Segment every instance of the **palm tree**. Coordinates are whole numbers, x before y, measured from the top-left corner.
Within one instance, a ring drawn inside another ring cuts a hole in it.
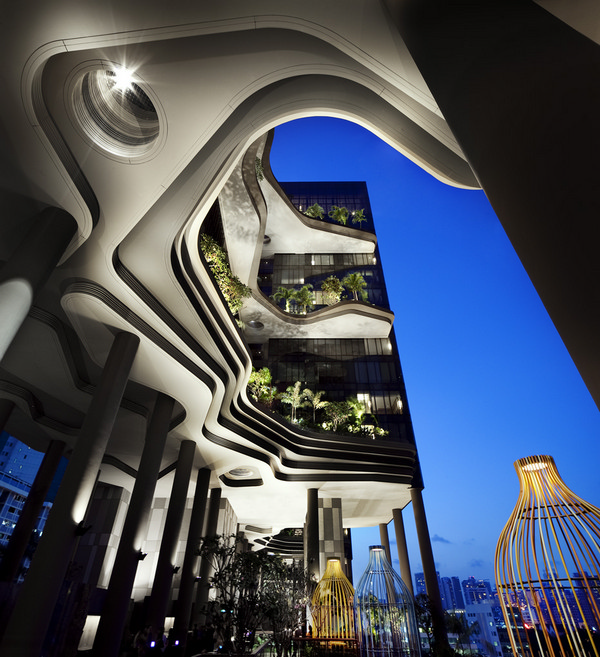
[[[352,223],[358,223],[360,227],[362,223],[367,220],[364,214],[364,208],[359,210],[355,211],[352,212]]]
[[[307,388],[303,391],[308,404],[312,406],[313,412],[313,423],[316,423],[316,411],[327,406],[329,402],[325,401],[321,399],[325,392],[326,391],[318,391],[313,393],[313,391]]]
[[[282,403],[291,405],[291,420],[294,424],[297,420],[296,410],[308,404],[305,400],[305,391],[301,391],[301,382],[297,380],[293,386],[288,386],[285,392],[279,394],[278,396]]]
[[[313,287],[312,284],[307,284],[298,290],[294,290],[293,293],[292,298],[302,310],[303,313],[306,314],[310,305],[311,308],[314,303],[314,295],[311,291]]]
[[[348,273],[342,281],[343,286],[350,292],[353,294],[354,300],[359,300],[359,292],[362,300],[366,300],[368,294],[363,290],[368,286],[361,273]]]
[[[281,286],[279,286],[275,293],[271,296],[278,304],[281,300],[285,300],[285,311],[290,313],[290,303],[294,298],[295,290]]]
[[[328,216],[336,221],[341,224],[346,225],[348,220],[349,212],[346,207],[340,207],[333,205],[328,213]]]

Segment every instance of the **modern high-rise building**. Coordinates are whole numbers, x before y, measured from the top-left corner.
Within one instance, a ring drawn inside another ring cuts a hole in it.
[[[297,318],[276,307],[256,285],[262,260],[281,255],[326,257],[341,253],[377,257],[369,230],[306,219],[278,189],[261,181],[263,135],[281,122],[313,114],[343,117],[364,125],[444,182],[461,187],[483,187],[593,395],[600,400],[600,287],[597,282],[596,122],[599,114],[597,5],[497,0],[486,2],[371,0],[345,3],[343,10],[323,2],[138,3],[111,4],[35,1],[6,10],[0,47],[2,53],[0,261],[0,427],[46,456],[23,515],[35,516],[63,453],[70,460],[41,541],[0,647],[3,656],[38,657],[54,613],[85,619],[98,655],[115,655],[131,599],[146,599],[154,621],[179,611],[192,609],[196,585],[195,545],[204,532],[240,526],[251,540],[306,525],[307,554],[314,563],[323,541],[337,541],[340,528],[386,523],[412,501],[429,593],[435,596],[437,581],[428,543],[417,454],[409,429],[402,386],[374,387],[367,401],[395,427],[386,438],[308,434],[253,403],[246,391],[256,345],[295,338],[319,354],[320,340],[357,340],[357,381],[372,383],[369,357],[389,339],[392,315],[385,307],[348,301]],[[199,252],[199,238],[218,198],[229,259],[239,279],[254,287],[238,327]],[[293,380],[290,350],[281,342],[279,352]],[[315,529],[327,509],[331,539]],[[85,569],[69,567],[72,554],[84,555]],[[53,649],[73,636],[48,636]],[[89,598],[64,594],[75,589],[93,591]],[[365,260],[340,265],[372,270]],[[322,359],[312,371],[320,377],[328,369]]]

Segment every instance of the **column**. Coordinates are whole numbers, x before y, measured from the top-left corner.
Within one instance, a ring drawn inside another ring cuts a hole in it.
[[[600,406],[600,292],[597,282],[600,274],[597,246],[600,241],[600,196],[597,192],[598,117],[600,113],[600,47],[530,0],[385,0],[392,18],[460,146],[466,156],[595,401]]]
[[[201,559],[199,576],[200,578],[197,593],[194,615],[195,620],[201,621],[204,617],[204,609],[208,602],[209,580],[211,573],[211,567],[210,562],[206,559]],[[211,490],[207,517],[206,528],[204,533],[205,537],[211,537],[216,536],[217,532],[219,512],[220,508],[221,492],[221,488],[214,488]]]
[[[397,508],[392,510],[394,524],[396,541],[400,567],[400,573],[403,580],[412,595],[414,595],[410,565],[403,518],[401,509]]]
[[[86,510],[92,494],[101,463],[117,414],[140,339],[133,334],[121,332],[115,338],[98,385],[87,413],[40,542],[7,628],[0,652],[5,657],[39,657],[42,646],[62,583],[76,544],[78,525],[83,522]]]
[[[389,541],[388,528],[386,523],[380,523],[379,526],[380,538],[381,544],[384,549],[386,557],[390,565],[392,564],[391,553]]]
[[[434,627],[434,635],[437,645],[442,646],[448,643],[444,620],[441,599],[427,521],[420,488],[411,488],[410,490],[422,562],[427,594],[432,606],[432,620]]]
[[[0,564],[0,582],[12,583],[17,575],[19,567],[33,531],[40,514],[49,489],[65,448],[65,442],[58,440],[51,440],[31,488]]]
[[[318,504],[318,489],[312,488],[307,490],[306,536],[305,543],[305,563],[309,577],[313,578],[316,584],[320,578],[319,557],[319,522],[318,517],[319,513]]]
[[[164,621],[169,601],[173,576],[174,563],[184,510],[186,505],[188,487],[196,449],[196,443],[191,440],[184,440],[181,444],[160,548],[154,580],[150,597],[147,623],[156,629],[164,628]]]
[[[196,582],[197,569],[199,557],[197,551],[201,540],[211,473],[207,467],[198,471],[194,500],[189,528],[183,565],[182,567],[179,594],[176,606],[176,612],[174,626],[176,637],[180,642],[184,652],[191,616],[194,589]]]
[[[11,258],[0,271],[0,316],[2,320],[0,327],[0,360],[1,360],[28,313],[35,295],[45,283],[60,260],[77,230],[77,222],[70,214],[60,208],[46,208],[36,218],[33,225]]]
[[[153,496],[159,472],[175,400],[159,392],[147,429],[145,443],[121,536],[94,644],[93,654],[102,657],[117,657],[126,621],[130,598],[141,553],[141,548],[146,534]]]

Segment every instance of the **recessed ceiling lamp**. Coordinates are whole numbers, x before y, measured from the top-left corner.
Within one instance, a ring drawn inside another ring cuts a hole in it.
[[[70,108],[78,126],[92,143],[104,151],[123,160],[147,159],[148,155],[157,149],[160,131],[159,106],[156,98],[151,98],[152,92],[135,71],[120,65],[107,62],[98,62],[81,68],[74,74],[69,89],[71,99]]]
[[[246,467],[237,467],[228,471],[227,475],[233,478],[239,479],[243,479],[253,477],[254,473],[253,469]]]

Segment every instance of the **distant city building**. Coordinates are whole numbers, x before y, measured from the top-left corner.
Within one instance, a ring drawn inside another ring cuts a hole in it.
[[[463,580],[462,587],[464,594],[464,601],[466,605],[478,603],[485,600],[493,600],[492,588],[488,579],[477,579],[473,577],[469,577],[467,580]]]
[[[439,578],[440,593],[444,610],[448,611],[460,609],[461,610],[465,608],[464,600],[461,589],[459,578],[455,576],[453,577],[443,577]]]
[[[32,449],[3,431],[0,435],[0,546],[7,545],[15,527],[44,455]],[[42,534],[52,504],[46,501],[37,520],[34,531],[38,535]],[[28,569],[31,553],[28,553],[23,562],[20,575],[24,574]]]
[[[415,591],[414,589],[415,596],[421,594],[427,594],[425,581],[425,577],[423,572],[418,572],[420,573],[415,573],[414,577],[415,583]],[[439,574],[436,570],[436,574],[439,579]]]
[[[503,657],[503,652],[499,633],[494,616],[494,612],[493,608],[495,603],[491,600],[482,600],[475,604],[467,604],[465,611],[465,618],[467,625],[472,631],[469,636],[470,645],[468,650],[492,657]]]

